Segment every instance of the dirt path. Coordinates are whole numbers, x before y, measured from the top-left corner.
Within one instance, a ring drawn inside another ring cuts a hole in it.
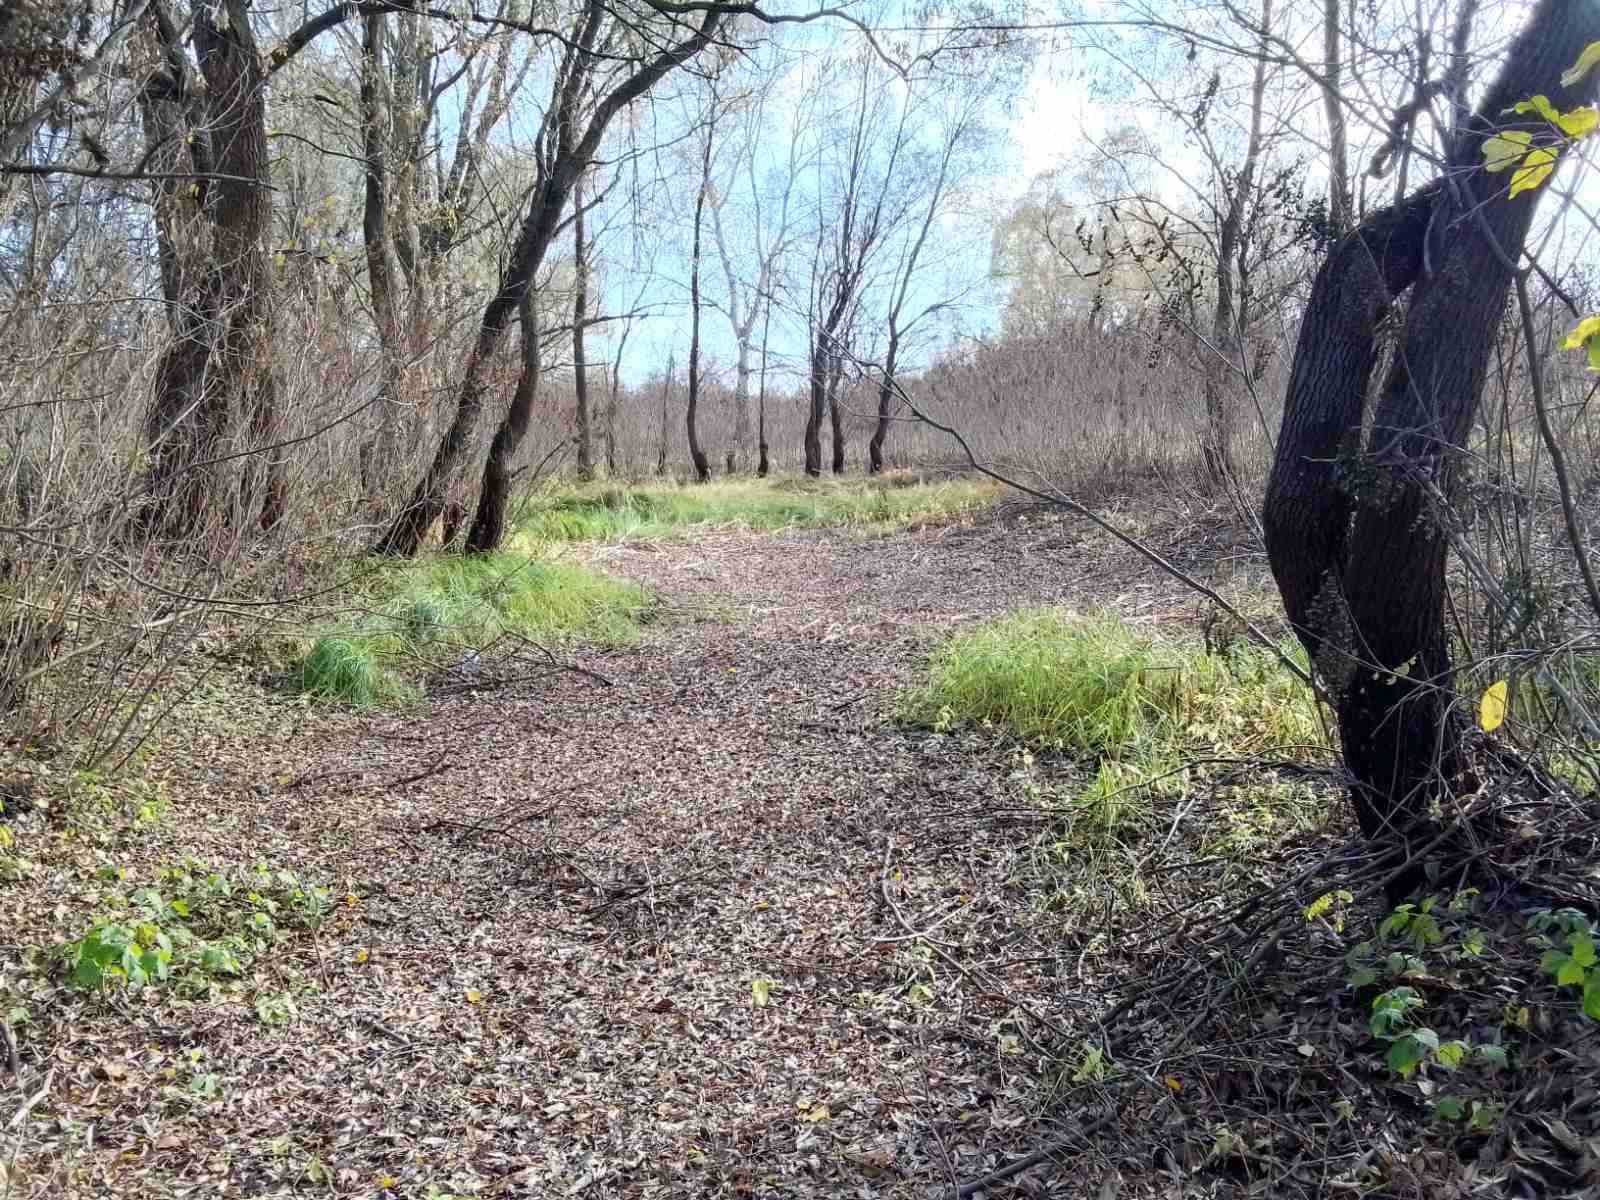
[[[883,721],[895,690],[912,679],[936,629],[1027,603],[1113,604],[1132,617],[1182,613],[1186,602],[1142,567],[1090,553],[1081,528],[1010,518],[865,542],[838,535],[718,535],[687,544],[596,548],[596,563],[659,588],[674,615],[639,648],[581,659],[614,686],[578,675],[437,702],[426,717],[321,720],[269,746],[255,733],[221,737],[175,777],[188,852],[282,863],[335,882],[338,917],[279,968],[299,1014],[287,1028],[266,1028],[238,1000],[144,1014],[137,1005],[91,1041],[49,1047],[56,1125],[23,1155],[38,1194],[517,1196],[926,1196],[979,1173],[1026,1138],[1043,1086],[1022,1067],[1041,1015],[1078,1014],[1094,1003],[1093,979],[1056,972],[1075,953],[1018,882],[1040,828],[992,741],[898,730]],[[218,1075],[216,1095],[198,1106],[162,1103],[186,1057]]]

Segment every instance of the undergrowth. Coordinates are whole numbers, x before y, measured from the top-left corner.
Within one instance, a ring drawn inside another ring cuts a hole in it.
[[[315,637],[291,674],[295,691],[363,708],[403,704],[418,696],[418,676],[450,667],[491,647],[530,641],[542,645],[574,641],[618,646],[634,641],[651,600],[643,589],[571,563],[514,553],[439,555],[380,569],[364,583],[357,616]]]
[[[1155,638],[1110,615],[1082,616],[1056,609],[1034,609],[1006,615],[955,636],[934,653],[924,682],[900,696],[900,719],[942,732],[962,727],[987,728],[1020,740],[1013,777],[1029,800],[1054,820],[1035,848],[1033,873],[1045,907],[1078,909],[1103,902],[1139,908],[1148,897],[1141,871],[1151,855],[1140,843],[1155,827],[1157,806],[1194,811],[1188,801],[1203,791],[1208,802],[1197,841],[1172,844],[1172,853],[1197,851],[1243,865],[1284,839],[1320,827],[1327,817],[1327,792],[1277,766],[1326,746],[1323,727],[1310,694],[1268,649],[1238,642],[1215,654],[1194,643]],[[1179,823],[1165,822],[1167,846]],[[1053,756],[1048,770],[1036,755]]]
[[[998,492],[989,484],[964,480],[928,482],[908,473],[895,473],[872,480],[811,479],[803,476],[718,481],[708,485],[668,484],[622,487],[615,484],[556,490],[528,501],[516,521],[522,543],[665,538],[715,528],[769,531],[793,528],[852,528],[885,532],[923,521],[952,520],[992,504]]]

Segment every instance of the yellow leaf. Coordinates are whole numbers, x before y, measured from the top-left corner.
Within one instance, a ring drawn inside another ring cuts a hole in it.
[[[1546,96],[1539,94],[1514,105],[1512,111],[1519,114],[1528,113],[1536,113],[1552,123],[1556,123],[1558,119],[1558,114]]]
[[[1580,82],[1600,61],[1600,40],[1587,45],[1574,65],[1564,73],[1561,79],[1562,86],[1569,88]]]
[[[1522,192],[1536,189],[1544,183],[1554,170],[1558,157],[1557,152],[1550,148],[1538,148],[1528,152],[1522,165],[1513,176],[1509,194],[1512,199]]]
[[[1172,1093],[1176,1094],[1181,1092],[1183,1086],[1181,1080],[1174,1076],[1169,1075],[1164,1078],[1165,1084]]]
[[[1486,732],[1492,732],[1501,726],[1506,718],[1508,698],[1508,684],[1506,680],[1500,680],[1489,686],[1481,698],[1479,708],[1479,725]]]
[[[751,986],[752,1002],[755,1007],[765,1007],[769,1003],[772,985],[772,980],[758,978],[752,981]]]
[[[1592,106],[1583,106],[1559,115],[1555,120],[1556,125],[1569,137],[1576,139],[1586,137],[1600,127],[1600,110]]]
[[[1567,335],[1562,344],[1562,348],[1570,350],[1582,348],[1593,338],[1600,334],[1600,315],[1592,315],[1581,320],[1577,326]]]
[[[355,962],[359,964],[364,964],[369,960],[370,954],[368,948],[360,948],[355,955]]]
[[[465,998],[469,1004],[476,1004],[480,1003],[482,999],[482,995],[480,991],[475,989],[468,989],[465,993]]]
[[[389,1190],[395,1188],[398,1182],[397,1178],[390,1176],[382,1176],[377,1181],[379,1189]]]
[[[831,1109],[825,1104],[818,1104],[804,1114],[804,1119],[809,1122],[818,1123],[831,1119]]]
[[[1532,141],[1532,134],[1521,130],[1508,130],[1485,139],[1482,148],[1486,171],[1497,172],[1507,169],[1522,161]]]

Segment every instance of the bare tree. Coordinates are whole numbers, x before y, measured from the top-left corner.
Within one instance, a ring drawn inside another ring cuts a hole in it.
[[[627,59],[619,68],[614,46],[628,31],[599,0],[591,0],[582,7],[552,83],[551,101],[538,135],[537,181],[499,286],[484,312],[458,394],[456,412],[430,464],[408,502],[375,547],[379,553],[412,556],[442,510],[448,487],[466,464],[484,402],[489,365],[518,304],[553,241],[577,178],[592,163],[607,129],[618,113],[711,42],[723,15],[714,7],[666,48],[643,60]],[[512,462],[529,425],[534,385],[520,380],[510,406],[495,433],[485,465],[476,516],[468,536],[468,549],[481,552],[496,548],[503,538]]]

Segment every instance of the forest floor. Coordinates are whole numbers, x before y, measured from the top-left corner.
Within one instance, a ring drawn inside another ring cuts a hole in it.
[[[983,617],[1039,603],[1111,608],[1134,623],[1195,625],[1197,599],[1078,519],[1012,504],[961,522],[866,538],[849,532],[709,533],[690,540],[594,545],[581,552],[598,567],[656,589],[665,615],[634,648],[572,654],[587,671],[433,699],[419,712],[366,716],[309,708],[220,677],[153,762],[168,809],[124,821],[110,800],[96,823],[54,810],[13,816],[36,869],[0,889],[0,964],[19,969],[73,936],[110,893],[225,869],[283,871],[281,936],[235,987],[86,998],[52,969],[11,994],[28,1018],[0,1059],[10,1126],[0,1130],[0,1193],[9,1196],[942,1196],[1039,1141],[1039,1117],[1072,1093],[1070,1038],[1100,1008],[1116,948],[1040,903],[1038,857],[1048,822],[1019,787],[1021,751],[982,731],[942,735],[895,725],[890,711],[943,632]],[[1264,565],[1227,520],[1177,511],[1141,521],[1153,545],[1232,592],[1260,596]],[[1116,1195],[1119,1163],[1093,1152],[1008,1179],[1018,1194]],[[326,884],[333,912],[312,931],[290,936],[299,880]]]

